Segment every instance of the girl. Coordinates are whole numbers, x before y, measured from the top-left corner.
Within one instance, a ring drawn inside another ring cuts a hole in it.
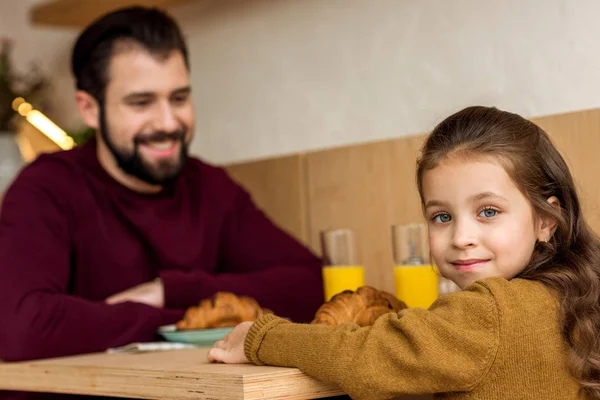
[[[209,352],[209,360],[230,363],[251,363],[295,367],[321,380],[337,384],[354,399],[385,399],[405,394],[434,393],[445,399],[600,399],[600,242],[584,220],[572,178],[565,162],[542,129],[520,116],[486,107],[470,107],[451,116],[439,124],[427,139],[417,166],[417,183],[428,228],[431,254],[441,273],[461,287],[462,291],[442,296],[428,309],[410,309],[381,316],[372,327],[360,328],[351,324],[334,327],[291,323],[270,314],[253,323],[242,323]]]

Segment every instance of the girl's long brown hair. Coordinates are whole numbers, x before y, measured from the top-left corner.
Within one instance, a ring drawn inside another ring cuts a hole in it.
[[[424,172],[436,167],[443,159],[453,155],[493,156],[502,164],[513,181],[530,202],[537,216],[550,218],[556,222],[556,229],[549,242],[537,242],[530,262],[518,277],[543,282],[560,296],[562,333],[570,349],[568,360],[569,370],[580,383],[587,398],[600,400],[600,241],[584,220],[574,182],[566,163],[552,143],[546,132],[533,123],[518,115],[486,107],[469,107],[450,116],[438,125],[426,140],[417,164],[417,185],[422,198],[422,177]],[[551,205],[547,201],[552,195],[560,200],[560,208]]]

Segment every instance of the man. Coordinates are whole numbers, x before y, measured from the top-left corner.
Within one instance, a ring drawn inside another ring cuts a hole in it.
[[[158,327],[181,320],[185,309],[222,290],[250,296],[277,314],[298,321],[309,321],[323,300],[320,259],[273,224],[255,207],[248,194],[221,170],[188,156],[188,146],[195,130],[187,50],[180,31],[172,19],[158,10],[135,7],[113,12],[96,21],[82,33],[74,47],[72,65],[77,87],[76,104],[85,123],[98,131],[96,139],[71,151],[42,155],[22,172],[5,195],[0,222],[0,360],[11,361],[34,359],[100,351],[133,342],[154,340]]]

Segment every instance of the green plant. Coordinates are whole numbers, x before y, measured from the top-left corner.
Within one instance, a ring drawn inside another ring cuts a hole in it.
[[[76,146],[81,145],[86,142],[90,139],[95,135],[95,129],[85,126],[77,130],[70,130],[66,131],[67,135],[71,137],[74,141]]]
[[[16,114],[12,107],[14,99],[18,97],[22,97],[28,102],[39,108],[39,103],[44,91],[48,85],[48,81],[35,64],[27,74],[19,74],[13,70],[11,59],[12,43],[10,39],[4,37],[0,37],[0,132],[5,131],[11,131],[15,128],[13,122]]]

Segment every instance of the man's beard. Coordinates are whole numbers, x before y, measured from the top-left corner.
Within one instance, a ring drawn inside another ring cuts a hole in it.
[[[188,158],[188,146],[185,141],[186,135],[186,129],[182,128],[172,132],[157,131],[146,135],[137,135],[134,138],[134,147],[132,152],[118,148],[111,139],[106,117],[104,105],[100,105],[99,110],[100,133],[109,150],[117,162],[118,166],[126,173],[152,185],[158,185],[165,186],[171,184],[178,176]],[[174,162],[171,160],[164,160],[155,165],[151,165],[144,160],[139,152],[139,147],[140,143],[146,143],[154,141],[162,141],[165,140],[180,141],[180,149],[179,158]]]

